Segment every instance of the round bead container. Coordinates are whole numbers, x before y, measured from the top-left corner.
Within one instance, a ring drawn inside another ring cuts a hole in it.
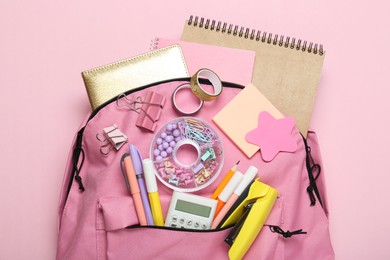
[[[193,117],[179,117],[163,125],[154,137],[150,150],[150,158],[153,159],[156,175],[161,182],[168,187],[175,190],[185,192],[193,192],[204,188],[211,184],[217,177],[222,169],[224,158],[222,141],[216,131],[206,122],[200,119]],[[191,161],[183,161],[182,158],[191,157]],[[186,150],[184,147],[191,148]]]

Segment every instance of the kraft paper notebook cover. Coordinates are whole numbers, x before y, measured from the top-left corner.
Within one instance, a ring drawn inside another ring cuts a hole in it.
[[[249,84],[241,91],[223,108],[213,117],[213,121],[240,149],[249,159],[259,150],[258,146],[247,142],[245,138],[246,134],[258,126],[258,117],[261,112],[265,111],[270,113],[274,118],[279,119],[284,117],[280,111],[252,84]]]
[[[314,104],[317,86],[319,82],[321,72],[325,54],[322,45],[315,44],[293,38],[275,35],[257,30],[236,26],[207,19],[195,17],[195,19],[191,16],[185,24],[181,40],[207,44],[212,44],[221,46],[256,51],[256,57],[252,83],[286,116],[290,116],[294,118],[297,126],[302,134],[306,136],[309,126],[312,109]]]
[[[188,71],[180,45],[173,45],[168,47],[157,50],[124,60],[82,72],[82,75],[89,99],[91,106],[93,110],[112,98],[128,90],[152,83],[174,78],[189,77]]]
[[[212,70],[217,73],[221,80],[224,81],[246,85],[252,81],[252,75],[255,59],[255,52],[246,50],[229,48],[211,45],[207,45],[159,37],[152,41],[151,49],[158,49],[169,46],[173,44],[177,44],[181,46],[186,62],[190,75],[195,74],[200,68],[207,68]]]

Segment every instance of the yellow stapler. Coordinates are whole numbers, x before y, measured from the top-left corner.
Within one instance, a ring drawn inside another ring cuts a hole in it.
[[[262,228],[276,200],[278,193],[278,191],[256,179],[250,186],[246,193],[246,197],[242,198],[239,204],[232,207],[234,208],[224,221],[220,227],[225,227],[235,225],[234,227],[225,240],[231,247],[228,253],[230,260],[242,259]]]

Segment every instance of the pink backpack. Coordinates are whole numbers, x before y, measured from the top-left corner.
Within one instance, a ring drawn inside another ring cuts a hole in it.
[[[76,136],[70,154],[63,182],[58,211],[58,238],[57,259],[228,259],[229,246],[224,241],[232,228],[227,228],[203,231],[174,229],[166,227],[139,225],[132,198],[127,189],[121,172],[120,161],[129,146],[125,145],[117,151],[113,149],[106,157],[100,152],[101,144],[95,136],[105,128],[114,124],[128,137],[128,142],[138,147],[143,158],[148,158],[150,147],[154,133],[135,126],[138,114],[129,110],[119,109],[114,98],[95,110],[83,123]],[[245,255],[244,259],[335,259],[330,239],[325,182],[318,142],[315,133],[310,131],[306,139],[294,128],[293,135],[298,145],[297,151],[293,153],[280,153],[270,162],[263,161],[259,153],[248,160],[239,150],[219,129],[215,127],[223,141],[225,159],[221,173],[213,183],[195,194],[209,197],[232,166],[240,159],[239,169],[245,170],[252,164],[259,169],[260,181],[278,190],[279,195],[272,210],[259,234]],[[166,97],[166,102],[159,120],[159,126],[179,116],[172,108],[171,94],[178,85],[190,80],[186,78],[160,82],[125,92],[129,99],[145,95],[145,91],[152,90]],[[243,86],[225,82],[222,94],[214,101],[205,105],[196,116],[212,124],[212,117],[238,93]],[[172,193],[172,190],[158,182],[159,193],[164,217],[166,215]]]

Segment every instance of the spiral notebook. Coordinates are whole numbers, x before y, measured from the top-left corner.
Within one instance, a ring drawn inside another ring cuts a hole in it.
[[[325,54],[323,46],[302,40],[281,35],[273,34],[229,24],[218,21],[191,16],[189,20],[186,21],[182,35],[181,40],[221,46],[256,51],[256,57],[253,75],[252,82],[261,92],[273,104],[286,116],[290,116],[294,118],[297,126],[301,133],[306,137],[309,126],[312,111],[315,99],[317,86],[319,82]]]
[[[175,44],[179,45],[181,47],[190,75],[195,74],[200,68],[207,68],[212,70],[217,73],[221,80],[229,82],[237,83],[242,85],[246,85],[251,82],[255,58],[255,52],[246,50],[229,48],[218,46],[208,45],[196,43],[177,40],[160,37],[157,37],[152,41],[151,50],[163,48]],[[229,63],[225,61],[229,59]]]

